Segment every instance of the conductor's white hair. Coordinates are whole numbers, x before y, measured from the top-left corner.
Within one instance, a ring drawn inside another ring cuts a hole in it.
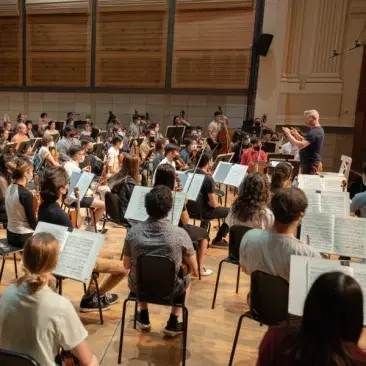
[[[308,110],[304,111],[304,116],[309,117],[310,117],[315,120],[318,121],[319,119],[319,112],[316,110]]]

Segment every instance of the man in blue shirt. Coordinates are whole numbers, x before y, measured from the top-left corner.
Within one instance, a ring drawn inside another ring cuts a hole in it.
[[[366,192],[364,192],[356,194],[352,200],[350,209],[351,213],[355,213],[359,212],[359,217],[366,218]]]

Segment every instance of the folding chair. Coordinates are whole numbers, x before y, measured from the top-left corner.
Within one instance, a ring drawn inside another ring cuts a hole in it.
[[[212,305],[212,309],[214,309],[217,295],[219,282],[221,274],[221,269],[224,262],[236,265],[237,267],[237,274],[236,293],[238,293],[240,276],[240,269],[241,271],[239,260],[239,254],[240,244],[242,239],[246,232],[252,229],[244,226],[235,225],[231,227],[229,235],[229,256],[220,261],[215,288],[213,300]]]
[[[271,275],[260,271],[252,272],[251,278],[250,293],[250,310],[240,316],[237,327],[231,354],[229,364],[231,366],[233,362],[238,339],[240,332],[242,321],[245,317],[259,322],[261,326],[264,324],[268,326],[274,326],[286,321],[288,325],[289,318],[288,313],[289,283],[281,277]]]
[[[38,362],[37,362],[31,357],[27,355],[20,353],[4,350],[0,349],[0,365],[5,366],[40,366]]]
[[[0,239],[0,255],[2,258],[2,264],[0,272],[0,283],[2,282],[1,281],[5,265],[6,256],[13,255],[14,265],[15,275],[17,279],[18,277],[17,264],[16,257],[16,253],[20,253],[23,252],[23,248],[15,247],[8,244],[7,239]]]
[[[185,305],[185,291],[178,299],[173,297],[176,279],[175,268],[174,262],[169,258],[160,256],[146,255],[138,257],[136,274],[137,272],[136,284],[137,290],[136,294],[131,292],[123,304],[121,328],[118,359],[118,364],[121,364],[122,356],[122,351],[127,303],[131,301],[135,302],[134,325],[134,329],[136,329],[136,322],[138,302],[144,302],[157,305],[168,306],[181,307],[183,314],[183,340],[182,365],[185,366],[186,358],[187,333],[188,323],[188,310]]]

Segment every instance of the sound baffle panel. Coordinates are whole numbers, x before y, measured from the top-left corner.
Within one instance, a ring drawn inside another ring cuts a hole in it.
[[[0,86],[21,86],[22,72],[21,55],[22,51],[21,46],[22,43],[21,38],[21,20],[19,16],[5,17],[0,16]]]
[[[182,11],[178,1],[175,25],[172,83],[172,87],[213,88],[236,88],[240,89],[248,87],[248,82],[254,22],[254,8],[207,9],[203,8],[198,12],[196,0],[194,9],[188,10],[186,2]]]
[[[97,18],[97,42],[96,65],[96,85],[116,87],[120,86],[133,87],[164,87],[165,83],[166,53],[168,16],[167,9],[163,11],[150,11],[146,12],[140,11],[99,12]]]
[[[32,15],[27,17],[27,85],[32,86],[89,86],[90,82],[90,36],[91,32],[90,23],[90,16],[87,14],[75,14],[55,15]]]

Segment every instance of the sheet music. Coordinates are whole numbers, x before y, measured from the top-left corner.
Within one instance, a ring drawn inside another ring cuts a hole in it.
[[[310,245],[312,247],[320,252],[331,253],[333,252],[333,235],[334,219],[333,215],[327,215],[314,213],[314,214],[304,217],[302,221],[301,227],[301,231],[300,240],[305,243],[307,243],[307,237],[309,237]]]
[[[325,179],[317,175],[301,175],[301,174],[298,176],[299,188],[303,189],[314,190],[325,190]]]
[[[204,174],[198,174],[188,173],[188,178],[185,185],[183,189],[183,192],[187,194],[187,198],[190,200],[196,201],[200,192],[205,176]],[[188,190],[189,187],[189,192]],[[192,180],[192,184],[191,183]]]
[[[349,217],[336,217],[334,225],[334,248],[333,252],[340,255],[357,257],[362,258],[366,257],[365,249],[366,239],[366,219],[361,218]]]
[[[343,188],[342,187],[343,182],[345,179],[346,178],[341,176],[325,175],[323,178],[325,182],[325,190],[327,191],[342,192]]]
[[[176,173],[178,176],[180,180],[182,187],[184,187],[188,178],[188,174],[185,173],[181,171],[176,171]]]
[[[313,284],[320,275],[331,272],[337,271],[342,272],[351,276],[353,276],[354,271],[352,267],[347,266],[343,266],[340,261],[325,260],[324,262],[316,262],[310,261],[308,262],[307,281],[307,293]]]
[[[79,178],[78,183],[77,181],[76,185],[79,189],[80,200],[82,200],[84,197],[90,185],[93,180],[94,176],[94,174],[86,172],[83,172]],[[74,190],[72,190],[72,192],[69,198],[76,199],[74,192]]]
[[[308,206],[306,210],[305,217],[309,214],[316,213],[320,213],[321,211],[321,196],[320,191],[305,189],[304,188],[304,192],[307,198],[308,202]]]
[[[69,236],[67,241],[60,256],[58,264],[53,273],[57,275],[66,277],[85,282],[89,280],[96,262],[97,257],[104,240],[104,236],[97,233],[86,232],[81,230],[74,230]]]
[[[70,198],[73,193],[73,191],[77,184],[82,174],[83,173],[73,172],[70,178],[70,182],[69,185],[67,198]],[[75,200],[75,195],[74,198]]]
[[[173,207],[169,214],[169,221],[174,225],[178,226],[182,212],[185,203],[186,195],[184,192],[172,192],[173,196]]]
[[[152,188],[140,186],[135,186],[126,211],[125,216],[126,219],[131,219],[139,221],[145,221],[148,217],[145,206],[145,199],[146,195],[150,192]]]
[[[35,234],[43,232],[49,233],[53,235],[56,239],[58,242],[60,246],[60,251],[61,253],[63,249],[68,238],[69,234],[68,228],[63,226],[52,224],[44,222],[38,222],[37,226],[34,233]]]
[[[213,176],[212,176],[216,183],[223,184],[232,166],[232,164],[230,163],[220,161],[213,174]]]
[[[333,214],[336,216],[344,217],[348,217],[350,214],[350,197],[348,192],[323,191],[321,193],[321,213]]]
[[[234,164],[231,168],[229,173],[226,177],[224,183],[224,184],[233,186],[238,188],[242,182],[247,172],[248,168],[248,166],[238,164]]]

